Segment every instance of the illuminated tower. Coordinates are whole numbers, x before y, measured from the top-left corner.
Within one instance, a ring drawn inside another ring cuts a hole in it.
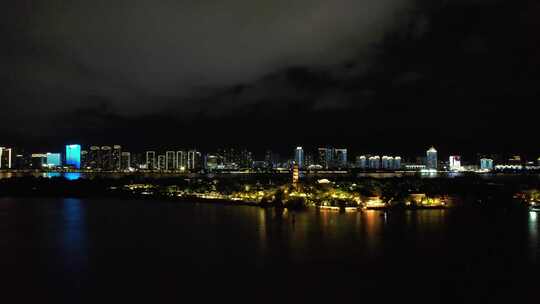
[[[426,165],[427,169],[437,170],[438,166],[437,150],[433,147],[431,147],[426,153]]]
[[[122,152],[121,155],[121,170],[127,170],[131,168],[131,153],[129,152]]]
[[[295,164],[297,164],[299,168],[299,169],[303,168],[304,164],[304,151],[302,147],[297,147],[295,151]]]
[[[67,145],[66,148],[66,165],[71,166],[72,166],[77,169],[80,169],[81,151],[81,146],[77,144],[73,144],[75,145]]]
[[[449,169],[452,171],[459,171],[461,168],[461,157],[459,156],[450,156],[449,159]]]
[[[298,164],[294,164],[293,167],[293,171],[292,180],[293,184],[297,184],[299,180],[299,166]]]

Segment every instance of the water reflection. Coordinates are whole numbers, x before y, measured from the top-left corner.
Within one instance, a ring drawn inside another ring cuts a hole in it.
[[[63,234],[63,244],[62,248],[63,252],[65,266],[69,271],[78,272],[86,268],[88,260],[87,243],[87,233],[85,207],[80,199],[67,198],[63,200],[62,220]]]
[[[538,219],[538,213],[530,210],[529,215],[528,221],[529,243],[529,248],[531,256],[530,258],[535,262],[537,262],[539,253],[538,232],[539,228]]]

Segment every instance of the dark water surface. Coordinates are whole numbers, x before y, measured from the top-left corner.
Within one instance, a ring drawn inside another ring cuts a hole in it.
[[[166,302],[192,302],[193,296],[200,300],[216,299],[220,302],[306,302],[320,299],[329,302],[367,302],[369,298],[379,302],[409,301],[458,303],[467,302],[514,301],[534,303],[540,301],[540,275],[538,261],[540,257],[539,215],[525,211],[487,210],[438,210],[349,213],[345,214],[312,210],[294,214],[268,209],[249,207],[152,201],[2,198],[0,202],[0,232],[1,300],[15,297],[15,301],[1,301],[5,303],[25,303],[31,300],[44,302],[89,303],[110,302],[127,303],[142,299],[149,303]]]

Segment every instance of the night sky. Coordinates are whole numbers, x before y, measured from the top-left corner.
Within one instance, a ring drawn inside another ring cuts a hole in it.
[[[134,149],[165,146],[208,149],[224,146],[245,146],[257,150],[269,148],[288,152],[296,145],[313,146],[325,145],[344,146],[355,151],[389,153],[422,153],[431,144],[448,153],[509,152],[539,153],[540,47],[540,5],[539,1],[457,0],[219,0],[215,1],[127,0],[17,0],[5,5],[1,12],[0,87],[1,112],[0,143],[41,149],[57,147],[68,142],[87,144],[122,144]]]

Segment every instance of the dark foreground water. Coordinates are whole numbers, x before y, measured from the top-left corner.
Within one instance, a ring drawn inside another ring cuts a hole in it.
[[[134,300],[143,300],[148,303],[171,302],[195,303],[211,299],[218,303],[243,302],[302,303],[321,299],[329,303],[353,302],[402,302],[457,303],[468,302],[483,303],[506,301],[538,303],[540,276],[538,264],[540,249],[538,215],[526,211],[484,210],[440,210],[386,213],[377,211],[344,214],[312,210],[294,215],[251,207],[147,201],[4,198],[0,200],[0,303],[50,302],[81,303],[130,303]]]

